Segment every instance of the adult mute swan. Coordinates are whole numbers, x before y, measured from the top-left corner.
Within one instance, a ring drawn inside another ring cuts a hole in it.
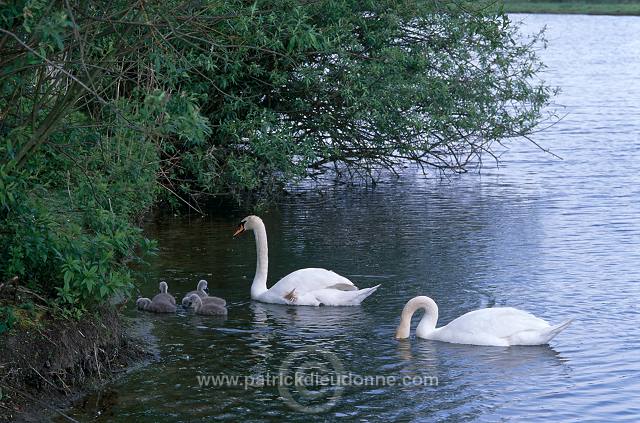
[[[547,343],[570,324],[573,319],[568,320],[560,324],[552,326],[545,321],[527,312],[510,307],[500,308],[489,308],[472,311],[459,317],[443,327],[436,328],[438,317],[438,308],[435,302],[431,298],[424,296],[418,296],[408,301],[403,309],[400,322],[395,335],[396,339],[408,338],[410,334],[410,325],[413,314],[420,309],[424,309],[424,314],[416,329],[416,336],[420,338],[436,340],[452,343],[491,346],[532,345],[542,345]]]
[[[268,257],[268,250],[266,230],[263,222],[259,217],[251,215],[243,219],[238,226],[233,236],[237,236],[248,230],[252,230],[255,236],[257,253],[257,262],[256,271],[251,288],[251,298],[258,301],[269,303],[292,305],[329,306],[349,306],[358,305],[376,290],[380,285],[369,288],[359,289],[348,279],[328,270],[319,268],[308,268],[297,270],[282,278],[272,288],[267,289]]]

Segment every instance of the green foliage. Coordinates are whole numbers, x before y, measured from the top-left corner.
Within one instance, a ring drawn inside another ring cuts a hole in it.
[[[0,335],[10,331],[14,326],[16,322],[16,318],[12,306],[0,306]]]
[[[634,0],[568,0],[564,1],[552,0],[504,0],[504,8],[507,13],[533,13],[582,14],[605,15],[640,15],[640,3]]]
[[[249,191],[273,192],[286,183],[325,174],[371,177],[380,169],[396,170],[408,162],[443,171],[461,172],[480,163],[485,155],[492,157],[492,143],[532,133],[543,118],[543,108],[554,91],[535,78],[543,67],[534,51],[545,43],[540,34],[527,39],[518,36],[518,28],[506,16],[485,4],[456,1],[330,1],[308,2],[284,1],[230,2],[208,3],[210,15],[235,17],[206,23],[208,30],[192,36],[186,28],[183,37],[176,37],[169,62],[173,67],[188,70],[174,81],[199,99],[202,112],[212,124],[211,134],[203,144],[164,146],[174,164],[167,171],[168,180],[180,180],[179,192],[238,193]]]
[[[84,311],[103,303],[116,293],[126,293],[133,287],[133,279],[127,263],[155,249],[155,243],[144,238],[139,228],[131,223],[154,203],[157,195],[156,174],[158,167],[157,153],[153,143],[144,142],[139,133],[122,122],[149,118],[149,112],[126,115],[128,108],[123,105],[119,115],[111,118],[123,124],[114,126],[108,131],[96,132],[86,114],[77,112],[67,116],[63,122],[65,130],[52,134],[49,142],[31,156],[23,168],[16,170],[11,161],[0,165],[0,219],[2,226],[0,233],[0,275],[5,279],[18,276],[51,301],[55,308],[72,317],[80,317]],[[17,127],[3,140],[5,145],[0,145],[0,155],[14,157],[13,143],[21,138],[15,134],[20,130],[28,133],[30,129]]]
[[[154,244],[143,237],[139,229],[131,225],[130,217],[134,212],[133,207],[149,207],[154,197],[148,194],[141,198],[139,193],[132,190],[129,177],[132,173],[113,164],[110,173],[92,173],[91,179],[83,179],[92,165],[93,156],[65,163],[67,168],[47,169],[46,152],[42,152],[43,174],[51,173],[60,174],[60,187],[48,176],[49,185],[17,183],[14,179],[22,182],[36,179],[35,175],[26,170],[14,177],[9,177],[0,170],[0,202],[3,229],[0,235],[0,273],[5,277],[18,276],[53,301],[70,315],[79,317],[83,311],[105,301],[115,293],[127,292],[132,286],[132,276],[125,264],[134,256],[153,249]],[[72,171],[71,166],[87,166],[87,168]],[[152,191],[152,186],[142,190],[142,193]],[[153,183],[153,173],[148,179]],[[62,164],[59,158],[55,163]],[[131,162],[125,161],[127,167]]]

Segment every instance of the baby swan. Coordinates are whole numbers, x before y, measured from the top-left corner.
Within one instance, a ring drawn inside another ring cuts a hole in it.
[[[208,301],[217,302],[222,306],[226,306],[226,301],[222,298],[210,296],[208,294],[208,282],[205,280],[200,280],[197,285],[197,290],[188,292],[184,297],[181,304],[185,307],[189,307],[190,302],[188,299],[188,297],[194,294],[199,296],[202,299],[208,298]]]
[[[142,310],[157,313],[174,313],[176,310],[176,306],[168,302],[161,300],[155,301],[148,298],[140,298],[136,301],[136,305],[139,310]]]
[[[188,306],[193,307],[196,314],[205,315],[226,315],[227,311],[226,307],[217,301],[210,301],[210,298],[206,298],[202,299],[196,294],[192,294],[185,299],[188,304]]]
[[[168,284],[163,280],[159,285],[160,293],[155,295],[153,299],[145,298],[139,298],[136,302],[137,309],[158,313],[172,313],[176,311],[176,302],[174,297],[168,293]]]
[[[159,285],[159,287],[160,293],[154,296],[152,300],[152,302],[159,301],[169,302],[175,306],[176,305],[176,301],[174,297],[170,294],[168,292],[168,286],[167,282],[163,281],[161,281]]]

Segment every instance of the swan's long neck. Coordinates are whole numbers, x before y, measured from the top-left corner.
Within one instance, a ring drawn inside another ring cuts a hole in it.
[[[253,230],[256,242],[257,262],[255,276],[251,288],[251,295],[252,299],[255,299],[262,294],[267,291],[268,256],[268,245],[266,231],[264,224],[259,220]]]
[[[413,315],[417,310],[421,309],[425,312],[417,327],[416,331],[419,336],[425,335],[435,330],[438,318],[438,308],[436,303],[431,298],[423,296],[419,296],[408,301],[401,314],[401,320],[396,332],[396,338],[401,339],[408,338],[410,334],[411,319]]]
[[[202,292],[208,287],[208,282],[205,280],[200,280],[197,285],[197,291]]]

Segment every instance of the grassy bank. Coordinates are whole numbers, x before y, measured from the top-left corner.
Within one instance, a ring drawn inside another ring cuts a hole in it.
[[[506,13],[538,13],[561,14],[579,14],[602,15],[640,15],[640,2],[593,1],[532,1],[504,0],[504,6]]]
[[[0,347],[0,422],[10,422],[20,418],[29,421],[40,421],[47,415],[63,415],[61,410],[75,396],[92,385],[106,383],[132,364],[151,356],[124,331],[127,326],[114,308],[107,307],[88,315],[81,320],[53,319],[43,316],[30,320],[30,325],[24,325],[10,334],[3,335]],[[37,306],[32,314],[34,318],[40,313]]]

